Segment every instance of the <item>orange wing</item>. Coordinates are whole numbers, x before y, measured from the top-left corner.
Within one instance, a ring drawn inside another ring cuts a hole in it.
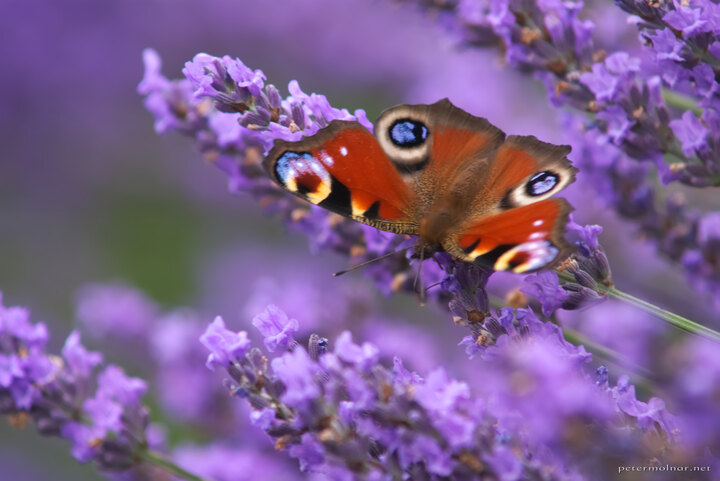
[[[315,204],[342,215],[387,231],[411,234],[416,233],[417,227],[413,222],[411,213],[414,194],[408,187],[372,134],[358,122],[335,120],[312,136],[293,142],[277,140],[265,160],[264,165],[271,178],[288,191]]]
[[[494,152],[503,141],[505,134],[485,119],[474,116],[456,107],[447,98],[430,105],[400,105],[384,111],[376,121],[374,133],[381,146],[411,188],[418,191],[421,202],[428,207],[442,197],[450,194],[451,190],[466,190],[460,186],[465,180],[481,182],[487,170],[488,163]],[[458,192],[457,195],[467,196],[467,192]]]
[[[470,262],[474,261],[499,270],[507,270],[520,273],[534,271],[551,265],[562,258],[569,248],[563,237],[568,216],[572,209],[566,199],[546,199],[538,202],[488,215],[471,222],[450,236],[443,246],[453,256]]]
[[[474,207],[472,215],[481,215],[514,208],[541,201],[555,194],[574,181],[576,170],[566,158],[571,147],[541,142],[533,136],[509,136],[498,149],[488,166],[480,188],[475,191],[472,203]]]

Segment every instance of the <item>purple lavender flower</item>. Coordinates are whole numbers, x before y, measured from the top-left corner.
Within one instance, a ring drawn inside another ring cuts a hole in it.
[[[688,6],[678,5],[675,10],[666,13],[663,17],[663,21],[676,30],[681,30],[686,37],[691,37],[697,33],[701,33],[711,31],[710,26],[707,21],[702,19],[702,9],[698,8],[692,8]]]
[[[12,307],[6,308],[0,303],[0,329],[5,333],[19,339],[29,347],[43,348],[47,342],[48,338],[47,326],[42,322],[35,324],[30,323],[29,318],[29,313],[26,309],[19,307]],[[0,302],[2,301],[2,296],[0,293]]]
[[[300,438],[300,442],[289,448],[288,453],[291,457],[298,459],[301,472],[302,471],[306,471],[310,468],[316,468],[322,465],[325,460],[324,449],[321,443],[316,440],[311,433],[305,433]]]
[[[246,464],[253,459],[263,459],[274,466],[273,471],[289,479],[299,476],[291,463],[275,455],[272,444],[262,432],[250,425],[272,426],[274,416],[248,416],[250,409],[228,398],[218,375],[211,375],[203,365],[207,352],[198,339],[203,332],[204,319],[191,309],[177,309],[166,313],[159,313],[145,324],[144,338],[134,337],[123,342],[125,350],[131,349],[127,342],[134,342],[133,348],[148,351],[143,364],[152,368],[153,392],[159,400],[165,416],[174,421],[176,426],[188,425],[214,440],[213,444],[191,448],[187,445],[172,451],[172,460],[180,466],[199,474],[212,475],[214,479],[226,479],[246,470],[245,476],[254,476]],[[88,415],[99,420],[89,429],[83,426],[73,426],[67,435],[92,440],[103,433],[104,426],[111,426],[116,423],[119,404],[110,395],[107,388],[85,403]],[[153,476],[153,466],[146,463],[123,472],[121,476],[113,476],[113,479],[124,480],[144,479]],[[219,339],[207,337],[206,341],[220,350],[228,348],[235,334],[219,329],[213,332]],[[112,314],[112,292],[117,292],[120,302],[126,297],[124,290],[111,290],[96,286],[95,292],[102,292],[104,304],[108,306],[107,312]],[[222,453],[238,461],[226,466],[212,468]],[[99,377],[99,386],[107,385],[118,373],[111,370]],[[77,450],[77,456],[92,456],[92,449]],[[122,302],[118,303],[118,313],[128,312]],[[79,297],[82,303],[92,299],[92,295]],[[132,404],[134,400],[126,397],[122,402]],[[133,386],[128,386],[128,394],[134,392]],[[158,442],[147,439],[150,446]],[[149,302],[142,293],[139,297]]]
[[[580,81],[584,84],[595,94],[595,98],[599,101],[604,101],[613,100],[618,88],[619,81],[618,77],[610,73],[604,64],[594,64],[591,72],[580,74]]]
[[[670,122],[671,127],[682,144],[683,148],[683,153],[687,156],[692,156],[706,144],[706,139],[708,130],[690,111],[684,113],[681,119],[677,119]]]
[[[228,330],[225,326],[224,320],[218,316],[200,338],[200,342],[211,352],[207,357],[206,366],[213,371],[215,366],[227,367],[231,359],[237,356],[242,356],[247,350],[250,344],[246,331],[235,332]]]
[[[285,350],[289,349],[295,342],[292,335],[297,332],[299,328],[299,322],[295,319],[289,319],[286,313],[274,305],[268,305],[264,312],[254,317],[252,323],[261,333],[264,337],[265,346],[271,353],[278,348]]]
[[[384,366],[372,346],[354,344],[347,332],[338,339],[332,353],[327,351],[314,360],[300,345],[277,356],[269,362],[254,348],[229,359],[230,392],[251,402],[254,423],[276,439],[276,445],[298,459],[301,469],[340,479],[383,479],[388,476],[476,478],[484,464],[486,474],[502,479],[514,479],[552,472],[551,479],[594,479],[598,469],[611,459],[640,460],[651,454],[645,437],[667,432],[668,439],[674,439],[675,421],[658,398],[639,402],[631,385],[623,380],[615,387],[595,382],[595,375],[589,367],[591,356],[582,348],[567,343],[558,327],[541,322],[529,311],[507,311],[499,322],[504,330],[475,362],[481,363],[480,396],[474,396],[469,384],[451,379],[443,369],[433,370],[425,379],[406,370],[396,357],[392,370]],[[592,443],[603,448],[600,456],[588,458],[584,446],[587,431],[592,433]],[[617,430],[618,421],[625,427]],[[211,323],[209,331],[218,329]]]
[[[291,352],[285,353],[281,357],[273,359],[271,364],[273,371],[281,382],[285,385],[285,391],[282,395],[282,399],[288,406],[300,409],[304,407],[320,395],[320,391],[315,378],[319,371],[316,364],[312,362],[307,352],[302,349],[296,349]]]
[[[525,285],[521,291],[538,299],[541,305],[543,314],[548,317],[556,310],[562,306],[568,296],[568,292],[561,288],[557,274],[551,271],[544,271],[539,273],[530,275],[525,278]]]
[[[43,324],[31,324],[26,310],[18,308],[6,308],[0,304],[0,405],[4,414],[32,418],[41,434],[62,436],[73,443],[72,454],[82,462],[94,461],[103,469],[124,469],[139,463],[139,454],[148,447],[145,432],[148,422],[148,413],[140,398],[147,388],[142,380],[126,376],[121,369],[113,365],[107,365],[97,378],[97,390],[91,395],[92,370],[102,362],[102,355],[83,348],[77,331],[72,332],[66,341],[62,351],[62,358],[47,353],[44,348],[49,336]]]
[[[87,351],[81,343],[80,338],[80,333],[74,330],[68,337],[62,350],[62,355],[66,362],[68,368],[74,376],[80,379],[86,379],[90,376],[92,369],[102,362],[102,356],[100,353]]]
[[[353,365],[362,370],[366,370],[377,363],[379,354],[378,349],[373,345],[369,343],[365,343],[361,346],[354,344],[352,340],[352,336],[349,331],[345,331],[336,340],[335,354],[342,360]]]

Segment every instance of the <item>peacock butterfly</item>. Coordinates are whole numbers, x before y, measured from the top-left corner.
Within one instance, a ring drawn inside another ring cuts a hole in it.
[[[566,256],[569,248],[563,237],[571,206],[564,198],[549,198],[573,182],[576,170],[566,158],[571,148],[542,142],[531,136],[509,136],[485,119],[474,116],[456,107],[447,98],[430,105],[401,105],[385,110],[375,122],[374,135],[356,121],[335,120],[315,134],[295,142],[276,140],[263,164],[271,178],[289,192],[329,210],[385,231],[419,236],[415,252],[420,255],[443,250],[460,260],[479,263],[500,271],[529,272],[551,266]]]

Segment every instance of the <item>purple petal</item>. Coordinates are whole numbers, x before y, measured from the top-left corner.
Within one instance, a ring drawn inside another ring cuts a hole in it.
[[[263,335],[265,344],[268,350],[272,352],[279,348],[287,351],[294,342],[293,335],[299,330],[299,322],[295,319],[289,319],[286,313],[275,305],[268,305],[264,312],[254,317],[252,323],[260,332]]]
[[[245,331],[233,332],[227,329],[224,320],[219,316],[214,319],[200,338],[200,342],[212,353],[207,356],[206,367],[211,370],[216,366],[227,367],[230,361],[234,358],[244,356],[250,346],[250,342]]]
[[[80,334],[76,329],[68,337],[62,350],[62,355],[72,373],[76,376],[82,378],[88,378],[93,368],[102,362],[102,354],[97,352],[92,352],[85,349],[80,340]]]
[[[670,126],[678,139],[682,144],[682,151],[684,155],[689,156],[695,155],[695,151],[704,149],[706,146],[706,141],[709,131],[692,112],[686,111],[681,118],[670,121]]]

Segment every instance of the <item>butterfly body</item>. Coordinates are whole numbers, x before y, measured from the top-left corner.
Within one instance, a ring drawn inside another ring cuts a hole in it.
[[[293,142],[277,140],[265,160],[264,166],[272,179],[291,193],[334,212],[380,229],[395,233],[418,235],[417,254],[444,250],[461,260],[485,264],[498,270],[529,272],[549,266],[558,261],[567,250],[563,235],[570,207],[566,200],[548,198],[574,180],[575,170],[566,158],[570,147],[544,143],[531,136],[508,136],[486,120],[468,114],[445,99],[430,105],[400,105],[384,111],[375,123],[374,135],[357,122],[335,120],[312,136]]]

